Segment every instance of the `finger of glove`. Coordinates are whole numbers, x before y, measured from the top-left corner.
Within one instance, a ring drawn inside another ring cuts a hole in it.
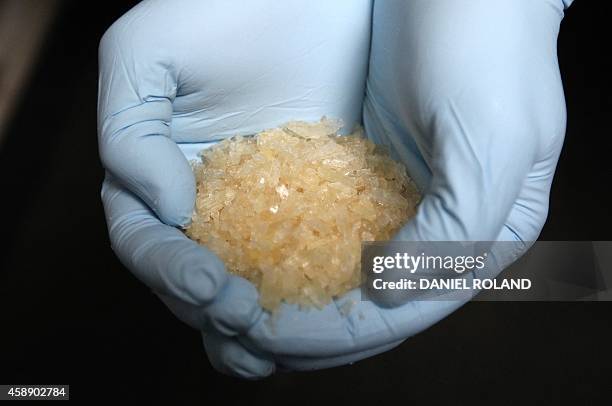
[[[236,338],[227,337],[219,334],[211,333],[204,333],[203,338],[204,346],[210,362],[213,367],[218,371],[224,374],[241,378],[253,380],[264,378],[274,373],[276,367],[272,359],[261,354],[254,353],[247,349],[238,342]]]
[[[117,21],[105,34],[100,44],[100,68],[98,114],[99,152],[103,165],[125,186],[144,201],[164,223],[172,225],[184,225],[190,220],[195,200],[195,180],[190,166],[170,136],[170,129],[173,108],[172,103],[176,95],[177,77],[167,46],[151,46],[152,37],[142,40],[148,31],[136,15],[142,7],[138,7]]]
[[[210,332],[217,332],[229,337],[244,333],[257,321],[261,314],[262,310],[258,303],[258,293],[254,286],[244,279],[236,276],[230,276],[226,286],[208,306],[195,306],[172,296],[159,295],[161,299],[176,317],[197,330]]]
[[[123,264],[135,274],[139,279],[156,292],[179,299],[196,306],[208,304],[218,295],[227,282],[227,275],[223,264],[212,252],[190,240],[178,229],[161,223],[154,214],[140,199],[124,188],[108,174],[102,189],[102,196],[112,248]]]

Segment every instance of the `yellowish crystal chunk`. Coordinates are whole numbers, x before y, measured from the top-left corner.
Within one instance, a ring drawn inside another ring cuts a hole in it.
[[[317,123],[293,122],[281,127],[264,131],[253,137],[232,137],[202,152],[202,162],[194,165],[197,182],[196,210],[186,235],[214,251],[224,262],[229,272],[246,278],[259,288],[261,305],[268,310],[275,310],[282,301],[308,306],[321,307],[360,284],[360,245],[362,241],[387,240],[414,215],[420,196],[402,165],[390,159],[384,151],[365,138],[360,129],[347,136],[338,136],[339,125],[325,118]]]

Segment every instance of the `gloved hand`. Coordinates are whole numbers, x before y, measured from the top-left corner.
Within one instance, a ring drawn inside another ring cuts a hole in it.
[[[349,128],[360,121],[370,45],[371,0],[338,0],[327,2],[261,0],[244,2],[207,0],[149,0],[141,3],[116,22],[103,37],[100,47],[99,120],[99,152],[107,174],[102,193],[112,247],[125,266],[157,294],[179,318],[204,332],[204,343],[211,363],[221,371],[249,378],[264,376],[274,371],[273,357],[243,347],[236,338],[259,319],[261,312],[255,288],[243,279],[228,275],[218,257],[188,239],[174,226],[186,224],[191,218],[195,196],[194,177],[184,153],[192,158],[207,143],[237,134],[251,134],[294,119],[317,120],[324,115],[343,119]]]
[[[476,277],[493,277],[523,253],[538,236],[547,216],[549,191],[565,132],[565,106],[556,53],[557,35],[566,4],[560,0],[374,0],[372,44],[363,117],[366,133],[376,143],[388,145],[395,156],[406,164],[411,175],[425,193],[416,218],[398,233],[396,240],[419,241],[509,241],[505,243],[491,243],[486,269]],[[277,364],[294,369],[320,368],[358,360],[419,332],[446,316],[464,301],[414,301],[402,304],[401,299],[386,294],[385,303],[361,302],[358,291],[353,291],[319,312],[301,312],[293,306],[286,306],[272,324],[265,314],[241,341],[246,347],[275,354]]]
[[[110,175],[103,192],[113,247],[122,261],[159,294],[179,318],[205,331],[205,347],[214,366],[223,371],[249,377],[265,376],[277,366],[296,369],[320,368],[352,362],[386,350],[436,322],[460,306],[460,302],[412,302],[392,309],[359,300],[359,291],[352,292],[320,311],[302,312],[287,305],[272,323],[258,311],[252,286],[237,278],[227,276],[213,254],[187,240],[176,230],[163,225],[156,217],[171,225],[184,224],[190,216],[194,197],[193,177],[176,144],[191,152],[202,148],[187,143],[204,142],[238,133],[247,134],[297,118],[313,121],[323,115],[342,118],[349,127],[359,119],[369,46],[370,2],[346,0],[313,5],[300,1],[258,1],[237,7],[227,2],[185,0],[180,2],[146,1],[115,23],[101,43],[100,122],[100,154]],[[406,162],[412,175],[426,193],[416,220],[400,232],[398,239],[439,240],[516,240],[518,250],[494,255],[489,270],[494,275],[535,239],[545,219],[548,193],[564,133],[564,105],[555,52],[555,39],[564,8],[560,0],[489,1],[384,1],[375,2],[370,70],[363,117],[366,130],[375,141],[391,145],[395,155]],[[188,279],[200,274],[204,288]],[[348,314],[346,303],[353,303]]]

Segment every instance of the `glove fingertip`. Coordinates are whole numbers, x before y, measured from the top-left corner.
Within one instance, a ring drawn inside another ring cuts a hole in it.
[[[253,354],[241,345],[236,339],[227,337],[213,333],[203,334],[203,341],[206,352],[213,367],[218,371],[224,374],[250,380],[255,380],[267,377],[274,373],[276,369],[275,363],[265,357]]]
[[[219,294],[214,302],[205,310],[209,319],[214,327],[219,331],[228,336],[234,336],[245,332],[256,323],[263,311],[259,303],[259,296],[255,287],[249,282],[242,278],[235,276],[230,276],[227,284]]]
[[[198,246],[195,242],[191,242],[187,251],[181,250],[175,251],[175,255],[180,255],[176,260],[181,266],[182,270],[174,273],[175,277],[180,278],[172,281],[171,286],[174,286],[184,291],[185,295],[190,298],[189,302],[195,305],[203,305],[213,302],[224,289],[228,282],[228,276],[224,265],[218,257],[204,247]]]
[[[191,221],[194,210],[194,204],[196,197],[195,181],[191,172],[184,172],[181,176],[170,180],[169,184],[164,186],[158,191],[150,191],[151,206],[162,222],[168,225],[182,227],[186,227]]]

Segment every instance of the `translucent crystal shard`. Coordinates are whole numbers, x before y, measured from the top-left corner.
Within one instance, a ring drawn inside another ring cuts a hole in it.
[[[282,301],[308,306],[322,307],[332,299],[358,286],[360,281],[360,242],[389,239],[407,221],[414,216],[420,196],[403,167],[364,137],[360,129],[347,136],[338,137],[339,123],[323,118],[319,123],[291,122],[279,128],[264,131],[253,137],[234,137],[202,152],[202,162],[194,165],[197,183],[196,208],[191,225],[185,232],[189,237],[211,249],[224,261],[229,272],[246,278],[258,286],[262,307],[274,311]]]

